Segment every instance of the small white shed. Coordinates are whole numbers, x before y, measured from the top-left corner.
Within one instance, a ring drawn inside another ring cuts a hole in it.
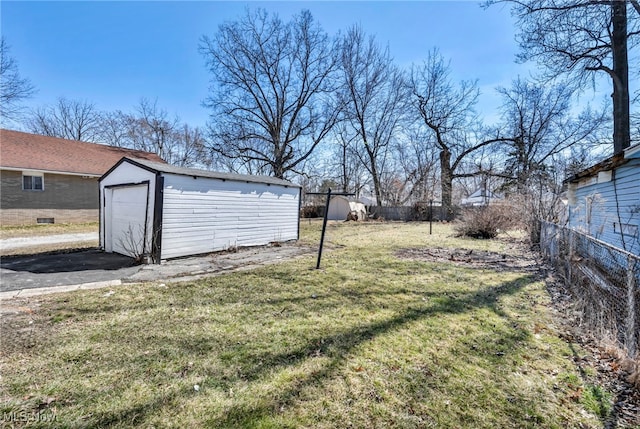
[[[347,220],[350,213],[355,216],[357,220],[365,220],[367,216],[366,208],[364,204],[357,202],[353,202],[344,196],[337,195],[331,198],[327,215],[327,220]]]
[[[330,200],[328,209],[327,218],[329,220],[346,220],[350,211],[350,206],[348,198],[341,196],[333,196]]]
[[[287,181],[271,177],[222,173],[179,167],[142,160],[123,158],[99,179],[100,205],[100,246],[107,252],[114,252],[134,257],[151,257],[155,263],[171,258],[205,253],[237,247],[251,246],[299,239],[299,222],[300,186]]]

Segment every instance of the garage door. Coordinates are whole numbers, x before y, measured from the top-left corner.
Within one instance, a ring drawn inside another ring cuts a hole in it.
[[[107,223],[105,250],[118,253],[136,258],[149,251],[149,242],[145,239],[147,216],[148,184],[123,187],[115,187],[110,189],[111,195],[106,203],[106,208],[110,215],[106,217]]]

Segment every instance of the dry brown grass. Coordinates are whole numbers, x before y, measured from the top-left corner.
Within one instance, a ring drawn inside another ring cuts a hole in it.
[[[57,234],[84,233],[97,232],[99,227],[97,222],[91,223],[67,224],[44,224],[17,226],[0,226],[0,239],[14,238],[19,237],[29,237],[53,235]]]
[[[98,223],[84,223],[82,224],[48,224],[17,226],[6,226],[0,227],[0,239],[25,238],[48,236],[63,234],[98,233]],[[4,248],[0,244],[0,256],[24,255],[48,253],[49,252],[63,252],[83,249],[94,248],[98,246],[98,239],[94,239],[87,241],[80,241],[45,244],[37,244],[14,248]]]
[[[558,336],[549,310],[550,300],[540,275],[516,267],[469,267],[454,262],[399,258],[402,249],[446,247],[519,256],[508,241],[455,239],[449,226],[435,225],[433,235],[428,235],[428,224],[368,223],[330,223],[327,238],[331,250],[326,253],[319,271],[312,256],[253,270],[168,286],[156,284],[126,285],[110,291],[98,290],[43,296],[14,303],[15,313],[1,318],[3,337],[11,340],[0,351],[3,378],[0,385],[1,411],[6,416],[47,412],[56,420],[35,425],[43,427],[340,428],[602,428],[601,420],[582,405],[584,387],[571,358],[573,349]],[[303,222],[303,242],[318,243],[320,224]]]

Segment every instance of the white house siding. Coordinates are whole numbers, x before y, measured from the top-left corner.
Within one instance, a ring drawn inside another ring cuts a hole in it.
[[[100,242],[105,251],[110,252],[114,250],[114,244],[112,241],[112,237],[106,236],[108,225],[105,219],[111,219],[110,206],[109,201],[112,190],[106,187],[117,185],[121,185],[129,183],[137,183],[149,181],[149,197],[148,206],[146,247],[147,249],[151,246],[152,240],[154,206],[155,182],[155,173],[151,172],[128,163],[124,162],[119,165],[108,175],[104,177],[100,182],[100,204],[101,208],[100,219]]]
[[[573,227],[614,246],[636,254],[640,254],[640,239],[639,235],[640,225],[640,168],[638,154],[636,154],[628,163],[618,167],[613,175],[614,180],[609,180],[606,174],[600,175],[599,181],[595,176],[592,184],[576,188],[576,205],[571,207],[570,224]],[[620,230],[620,223],[626,230],[623,241]]]
[[[250,182],[244,182],[169,174],[164,173],[164,178],[161,258],[165,259],[226,249],[238,246],[262,245],[271,242],[298,239],[299,188]]]

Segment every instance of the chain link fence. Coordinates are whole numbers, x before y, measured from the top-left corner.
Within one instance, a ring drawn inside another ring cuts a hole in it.
[[[609,245],[601,241],[574,230],[544,221],[541,226],[540,247],[543,254],[555,267],[562,277],[570,293],[582,327],[602,339],[614,341],[633,358],[640,353],[640,257]]]

